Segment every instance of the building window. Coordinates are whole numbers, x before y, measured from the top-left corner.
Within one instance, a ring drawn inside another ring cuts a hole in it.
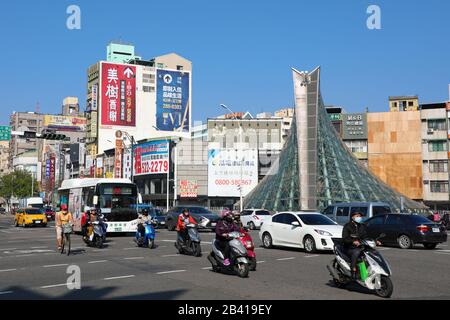
[[[441,141],[429,141],[428,146],[429,153],[430,152],[436,152],[447,151],[447,141],[443,140]]]
[[[177,70],[182,71],[184,70],[184,67],[180,65],[177,65]]]
[[[448,161],[446,160],[439,160],[437,161],[430,161],[430,166],[429,164],[430,169],[429,169],[431,173],[440,172],[448,172]]]
[[[408,106],[412,107],[414,105],[413,101],[409,101],[408,104]]]
[[[446,119],[431,119],[433,120],[428,120],[428,129],[431,130],[438,130],[442,131],[446,130]]]
[[[143,90],[144,92],[148,92],[152,93],[150,92],[155,92],[155,87],[143,86]]]
[[[448,193],[448,189],[449,185],[448,181],[430,181],[430,189],[432,193]]]

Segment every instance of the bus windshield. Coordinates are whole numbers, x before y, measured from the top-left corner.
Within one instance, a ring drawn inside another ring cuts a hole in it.
[[[137,189],[135,185],[125,184],[102,184],[98,186],[99,204],[102,211],[107,217],[108,220],[113,221],[129,221],[137,218],[137,212],[136,208],[137,198]]]

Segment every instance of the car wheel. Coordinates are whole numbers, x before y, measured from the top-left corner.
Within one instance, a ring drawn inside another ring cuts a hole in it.
[[[436,248],[437,244],[435,243],[425,243],[423,244],[425,248],[431,250]]]
[[[173,221],[172,220],[168,220],[167,223],[167,229],[170,231],[174,231],[176,226],[175,225]]]
[[[308,253],[312,253],[316,252],[316,246],[315,241],[313,237],[308,235],[303,240],[303,244],[304,250]]]
[[[406,235],[402,235],[398,237],[397,242],[400,248],[403,249],[408,249],[412,247],[413,245],[413,243],[411,239]]]
[[[255,230],[256,228],[255,224],[253,222],[249,222],[249,224],[248,225],[250,230]]]
[[[271,235],[267,232],[266,232],[263,234],[262,241],[263,239],[262,243],[263,241],[263,246],[268,249],[272,248],[273,244],[272,246],[272,239]]]

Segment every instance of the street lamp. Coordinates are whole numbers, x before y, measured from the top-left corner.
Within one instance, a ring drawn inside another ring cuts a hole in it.
[[[243,210],[243,195],[242,191],[243,185],[242,187],[243,173],[244,152],[242,144],[243,144],[243,132],[242,123],[240,123],[239,126],[240,147],[241,150],[240,173],[239,191],[240,195],[240,212],[244,211]],[[221,107],[227,110],[231,113],[233,117],[232,119],[237,120],[236,115],[229,107],[224,104],[220,104]]]

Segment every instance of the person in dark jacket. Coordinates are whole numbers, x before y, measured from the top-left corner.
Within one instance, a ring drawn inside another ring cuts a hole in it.
[[[229,233],[234,232],[239,232],[240,230],[238,226],[234,223],[233,219],[233,215],[231,211],[226,211],[223,215],[221,220],[217,223],[215,231],[216,233],[216,239],[221,250],[224,254],[225,259],[223,264],[227,266],[230,265],[229,255],[230,251],[229,242],[230,241],[229,237]]]
[[[342,235],[342,239],[344,244],[344,248],[351,259],[351,264],[352,278],[356,279],[356,264],[362,250],[360,241],[367,237],[366,226],[362,222],[362,214],[358,212],[351,213],[351,221],[344,225]]]

